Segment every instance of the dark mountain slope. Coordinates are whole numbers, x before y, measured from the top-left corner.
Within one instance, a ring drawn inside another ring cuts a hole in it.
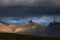
[[[56,22],[52,23],[46,28],[46,35],[54,36],[59,37],[60,37],[60,23]]]

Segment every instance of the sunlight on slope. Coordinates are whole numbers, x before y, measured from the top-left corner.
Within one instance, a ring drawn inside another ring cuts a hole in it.
[[[37,23],[36,23],[32,22],[34,23],[22,24],[16,25],[12,24],[6,25],[2,23],[0,23],[0,32],[4,32],[7,33],[5,32],[12,33],[25,33],[23,32],[27,33],[29,32],[32,33],[30,32],[34,33],[37,29],[39,33],[40,32],[44,32],[44,31],[46,27],[41,25]]]
[[[12,32],[13,30],[9,27],[1,23],[0,24],[0,32]]]
[[[45,29],[40,25],[36,23],[29,23],[27,24],[22,24],[17,27],[19,28],[16,28],[15,33],[19,32],[23,32],[28,31],[26,32],[30,31],[39,30],[41,30],[41,31]]]

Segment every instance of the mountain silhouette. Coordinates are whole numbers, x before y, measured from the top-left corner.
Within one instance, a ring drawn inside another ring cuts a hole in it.
[[[52,22],[54,23],[50,23],[50,25],[46,28],[45,32],[46,30],[46,35],[54,36],[59,37],[60,37],[60,22]]]

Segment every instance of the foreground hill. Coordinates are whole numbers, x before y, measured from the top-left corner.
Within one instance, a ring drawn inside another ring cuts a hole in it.
[[[0,33],[0,40],[60,40],[60,38],[53,37],[45,36],[34,35],[28,34],[21,34],[9,33]]]

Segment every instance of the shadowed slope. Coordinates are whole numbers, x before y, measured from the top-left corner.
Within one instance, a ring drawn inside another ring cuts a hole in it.
[[[20,34],[8,33],[0,33],[0,40],[60,40],[60,38],[53,37],[45,36],[34,35],[26,34]]]
[[[47,35],[53,36],[60,37],[60,23],[59,22],[55,22],[53,23],[52,23],[47,27],[45,31],[46,32],[46,36]]]

